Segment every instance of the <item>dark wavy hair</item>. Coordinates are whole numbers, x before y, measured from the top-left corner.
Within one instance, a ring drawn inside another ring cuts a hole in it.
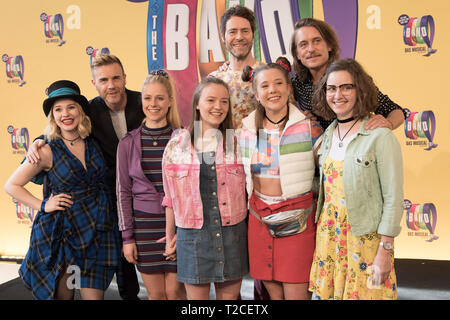
[[[356,101],[353,110],[353,117],[356,119],[361,119],[373,112],[377,109],[378,103],[377,97],[378,93],[378,90],[372,78],[356,60],[352,59],[343,59],[334,62],[328,67],[324,75],[320,81],[314,93],[312,101],[313,111],[316,114],[328,120],[336,119],[336,115],[327,103],[326,88],[328,78],[331,73],[339,71],[347,71],[352,77],[356,92]]]
[[[301,62],[297,57],[297,52],[296,35],[297,31],[303,27],[314,27],[321,35],[327,44],[331,49],[329,56],[328,65],[337,60],[339,60],[340,51],[340,47],[338,38],[332,26],[324,21],[312,18],[303,18],[298,21],[295,25],[294,31],[291,38],[291,52],[293,59],[293,67],[295,72],[302,82],[306,82],[306,81],[311,79],[311,74],[308,68],[304,66]]]
[[[256,80],[260,72],[271,69],[275,69],[279,70],[283,74],[286,81],[289,86],[292,86],[290,77],[289,73],[291,70],[291,65],[288,59],[284,57],[278,57],[275,63],[268,63],[253,70],[250,66],[245,66],[241,78],[244,81],[252,81],[253,92],[256,92],[257,82]],[[263,122],[265,115],[265,110],[263,106],[258,102],[257,107],[256,105],[255,124],[256,132],[259,139],[259,130],[263,128]],[[287,102],[293,102],[293,98],[292,93]],[[289,106],[287,116],[285,124],[289,118]]]
[[[234,16],[240,17],[245,19],[249,21],[253,35],[255,33],[256,27],[256,21],[254,13],[251,10],[244,6],[238,5],[231,7],[221,16],[220,23],[220,31],[222,35],[223,38],[225,38],[226,26],[227,23],[230,18]]]

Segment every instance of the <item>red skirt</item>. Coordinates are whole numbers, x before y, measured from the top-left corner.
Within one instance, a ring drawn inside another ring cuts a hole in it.
[[[307,220],[307,228],[301,233],[289,236],[276,238],[272,237],[264,223],[258,220],[253,214],[249,213],[248,238],[250,276],[255,279],[292,283],[302,283],[309,282],[310,270],[312,263],[315,244],[316,227],[314,220],[316,203],[314,203],[314,208]],[[253,193],[249,201],[250,207],[261,217],[279,212],[310,207],[314,201],[312,191],[307,194],[270,205],[266,203]]]

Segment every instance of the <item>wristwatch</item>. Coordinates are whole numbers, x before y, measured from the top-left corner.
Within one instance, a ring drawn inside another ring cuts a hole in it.
[[[393,249],[393,243],[391,242],[386,242],[380,241],[379,247],[380,246],[382,246],[384,249],[389,251]]]

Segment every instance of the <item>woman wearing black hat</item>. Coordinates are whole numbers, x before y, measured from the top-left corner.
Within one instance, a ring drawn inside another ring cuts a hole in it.
[[[39,150],[40,162],[34,165],[25,162],[14,172],[5,185],[5,190],[17,200],[39,211],[33,224],[29,250],[20,268],[19,273],[27,288],[31,289],[34,299],[73,299],[74,288],[79,288],[82,299],[103,299],[104,292],[110,284],[120,257],[120,234],[113,214],[111,193],[106,182],[106,169],[103,157],[97,144],[88,136],[91,130],[91,122],[86,113],[88,102],[80,93],[79,86],[70,81],[63,80],[53,83],[48,89],[48,97],[43,104],[44,113],[49,120],[45,132],[49,142]],[[43,200],[38,199],[23,187],[41,170],[46,171],[48,184],[52,194]]]

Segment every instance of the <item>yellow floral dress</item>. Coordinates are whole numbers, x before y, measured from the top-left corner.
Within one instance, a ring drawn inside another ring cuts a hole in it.
[[[373,299],[397,299],[397,286],[394,266],[387,280],[379,286],[372,286],[372,265],[378,250],[382,236],[375,232],[357,237],[352,235],[347,213],[343,184],[343,161],[336,161],[329,157],[325,160],[323,168],[325,200],[317,225],[316,246],[310,277],[309,290],[315,293],[319,299],[351,300],[362,299],[366,300]],[[394,256],[391,251],[391,262],[393,266]]]

